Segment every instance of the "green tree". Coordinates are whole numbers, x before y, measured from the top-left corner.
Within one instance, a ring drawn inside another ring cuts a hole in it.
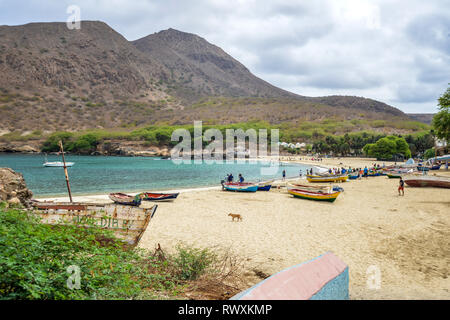
[[[450,138],[450,87],[448,87],[446,91],[438,100],[439,112],[433,117],[433,121],[432,123],[435,129],[436,136],[440,139],[443,139],[449,142]]]
[[[364,153],[369,156],[375,157],[378,159],[391,159],[397,154],[401,154],[407,158],[411,157],[411,152],[408,144],[404,138],[400,137],[393,136],[389,136],[378,139],[376,143],[370,144],[366,144],[363,148]]]

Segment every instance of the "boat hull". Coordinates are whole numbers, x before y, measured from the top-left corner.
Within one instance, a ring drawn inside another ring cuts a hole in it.
[[[307,175],[307,180],[310,182],[343,182],[347,181],[348,177],[347,175],[343,176],[315,176]]]
[[[155,205],[150,208],[142,208],[113,204],[68,203],[33,202],[33,212],[40,217],[42,223],[56,225],[76,225],[82,227],[97,227],[112,230],[115,236],[131,245],[137,245],[148,225],[151,219],[154,215],[158,206]]]
[[[271,185],[266,185],[262,186],[258,186],[257,191],[270,191],[271,187]]]
[[[176,199],[178,197],[179,193],[170,193],[166,194],[162,193],[153,193],[148,192],[140,194],[142,195],[142,200],[147,201],[167,201]]]
[[[231,300],[349,300],[349,269],[347,265],[335,255],[331,251],[324,254],[309,261],[292,266],[277,273],[232,297]]]
[[[398,179],[402,177],[400,175],[392,174],[387,174],[387,177],[390,179]]]
[[[258,190],[258,186],[257,184],[241,183],[223,183],[222,185],[224,189],[224,190],[228,191],[243,192],[255,192]]]
[[[338,196],[339,196],[340,192],[324,193],[320,193],[307,190],[292,189],[288,189],[288,193],[294,196],[294,197],[304,199],[317,201],[334,202]]]
[[[442,178],[441,179],[433,177],[410,177],[408,178],[404,178],[405,183],[409,186],[414,187],[431,187],[446,188],[450,188],[450,179],[446,179]]]
[[[47,162],[43,164],[45,168],[46,167],[64,167],[64,163],[62,162]],[[66,162],[66,167],[70,167],[74,165],[74,163],[72,162]]]
[[[109,198],[114,202],[117,204],[135,206],[140,206],[142,199],[141,197],[137,196],[133,197],[122,193],[111,193],[113,194],[109,194]]]

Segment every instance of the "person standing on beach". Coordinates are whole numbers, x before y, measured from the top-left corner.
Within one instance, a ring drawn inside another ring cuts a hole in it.
[[[398,190],[399,196],[401,195],[400,192],[400,191],[402,192],[402,196],[404,196],[404,182],[402,178],[400,178]]]
[[[240,175],[239,173],[239,182],[242,183],[244,182],[244,178],[241,173]]]
[[[367,166],[365,166],[364,171],[364,177],[366,177],[367,179],[368,175],[368,171]]]
[[[284,169],[282,172],[282,180],[284,181],[286,176],[286,172]]]

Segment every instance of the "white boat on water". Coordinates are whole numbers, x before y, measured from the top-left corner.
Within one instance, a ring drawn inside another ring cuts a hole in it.
[[[64,167],[64,163],[62,162],[44,162],[43,166],[44,165],[46,167]],[[74,165],[74,162],[66,162],[66,167],[70,167]]]

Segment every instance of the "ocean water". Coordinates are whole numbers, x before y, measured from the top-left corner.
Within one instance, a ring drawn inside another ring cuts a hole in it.
[[[275,174],[261,176],[261,168],[270,166],[270,163],[259,161],[253,164],[246,161],[242,163],[235,162],[231,163],[224,162],[211,164],[204,163],[196,164],[192,161],[187,164],[176,164],[172,161],[158,158],[144,157],[85,156],[67,155],[65,160],[76,164],[68,169],[72,195],[100,194],[112,192],[137,192],[215,186],[219,186],[221,180],[225,178],[227,173],[232,173],[236,180],[240,172],[247,181],[260,181],[282,177],[282,171],[286,170],[286,177],[298,177],[301,169],[304,175],[309,166],[297,164],[284,164],[278,167]],[[0,154],[0,167],[8,167],[23,174],[28,186],[36,196],[50,196],[67,195],[67,191],[63,168],[44,167],[43,163],[45,159],[43,155],[8,154]],[[47,161],[61,161],[61,156],[49,155]]]

